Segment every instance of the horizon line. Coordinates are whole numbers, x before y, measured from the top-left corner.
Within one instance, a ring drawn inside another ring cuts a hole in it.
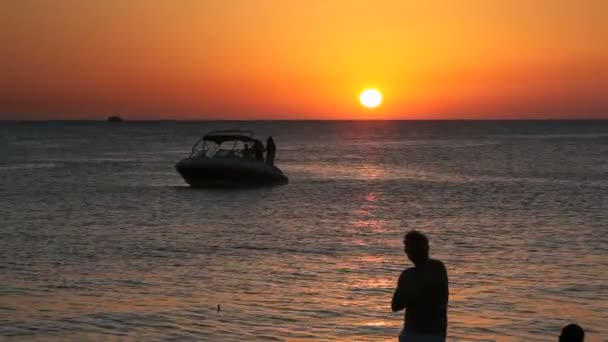
[[[408,121],[417,122],[440,121],[608,121],[608,117],[602,118],[597,118],[592,117],[588,118],[486,118],[462,118],[440,119],[136,119],[130,119],[122,118],[122,122],[113,122],[116,123],[139,122],[332,122],[377,121]],[[108,122],[108,118],[102,119],[0,119],[0,122],[5,123],[49,122]]]

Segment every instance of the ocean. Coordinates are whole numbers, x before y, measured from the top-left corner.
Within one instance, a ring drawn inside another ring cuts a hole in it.
[[[403,252],[402,239],[407,230],[418,229],[429,236],[432,256],[446,263],[450,284],[448,341],[556,341],[562,326],[576,322],[585,329],[588,341],[608,341],[608,121],[300,121],[202,122],[0,122],[0,339],[35,340],[114,340],[281,341],[395,341],[403,323],[403,313],[391,313],[390,302],[400,272],[411,265]],[[174,169],[175,162],[187,156],[193,143],[210,129],[250,129],[263,139],[272,134],[278,149],[276,163],[290,178],[289,185],[265,188],[203,190],[189,188]]]

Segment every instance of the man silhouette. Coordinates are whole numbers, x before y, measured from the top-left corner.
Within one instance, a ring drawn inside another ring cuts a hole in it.
[[[264,159],[264,147],[262,143],[258,140],[255,140],[253,144],[253,150],[255,159],[258,160],[263,161]]]
[[[274,165],[274,161],[276,153],[276,146],[272,137],[270,135],[267,140],[266,147],[266,152],[267,150],[266,157],[266,163],[270,165]]]
[[[442,262],[429,257],[429,243],[427,237],[418,231],[412,230],[404,236],[404,250],[407,256],[414,266],[403,271],[400,276],[392,300],[391,306],[393,313],[405,309],[405,317],[404,326],[399,338],[400,342],[416,341],[441,342],[445,341],[447,329],[447,309],[449,293],[447,271]]]
[[[243,158],[251,159],[253,152],[249,144],[247,143],[246,142],[242,151]]]

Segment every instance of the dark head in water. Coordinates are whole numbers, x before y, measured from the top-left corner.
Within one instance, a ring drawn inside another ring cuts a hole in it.
[[[427,237],[423,234],[415,230],[412,230],[405,235],[404,240],[404,250],[410,261],[417,265],[423,264],[429,260],[429,243]]]
[[[579,325],[575,324],[569,324],[562,329],[559,339],[559,342],[583,342],[584,340],[584,335],[585,335],[583,330]]]

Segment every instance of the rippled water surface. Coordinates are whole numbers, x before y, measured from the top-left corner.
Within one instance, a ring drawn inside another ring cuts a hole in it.
[[[608,122],[549,122],[339,122],[49,123],[0,123],[0,338],[60,340],[129,340],[284,341],[395,341],[402,324],[403,314],[390,314],[390,299],[400,271],[409,264],[402,252],[402,234],[414,228],[429,234],[432,255],[444,261],[450,276],[449,340],[476,341],[556,341],[561,326],[574,321],[585,327],[589,341],[608,341],[608,176]],[[209,129],[250,128],[264,138],[271,133],[278,145],[277,163],[290,177],[290,185],[271,188],[232,190],[195,190],[188,188],[172,167],[177,160],[187,155],[192,143]]]

